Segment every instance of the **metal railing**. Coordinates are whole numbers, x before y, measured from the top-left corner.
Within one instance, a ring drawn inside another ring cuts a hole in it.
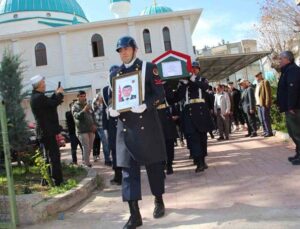
[[[0,127],[2,140],[2,144],[0,148],[0,155],[3,154],[3,159],[4,168],[2,164],[2,171],[1,168],[1,156],[0,159],[0,173],[6,174],[6,178],[0,177],[0,182],[7,184],[0,186],[0,228],[4,228],[15,229],[18,222],[17,210],[16,205],[16,198],[15,194],[13,176],[12,171],[11,158],[9,141],[8,136],[8,131],[6,113],[5,104],[0,93],[0,119],[1,125]],[[5,178],[6,182],[1,182],[1,178],[4,181]]]

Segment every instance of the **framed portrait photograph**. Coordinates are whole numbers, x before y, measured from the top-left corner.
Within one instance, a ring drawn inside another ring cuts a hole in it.
[[[112,93],[113,109],[118,111],[119,112],[124,112],[128,111],[132,108],[138,106],[142,104],[142,85],[140,71],[137,71],[119,76],[112,79]]]

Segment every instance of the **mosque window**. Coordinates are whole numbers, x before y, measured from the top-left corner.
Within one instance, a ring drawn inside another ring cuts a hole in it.
[[[102,36],[98,34],[94,34],[91,39],[92,45],[93,57],[99,57],[104,56],[104,49],[103,40]]]
[[[168,51],[172,49],[170,34],[169,28],[168,27],[164,27],[163,30],[163,37],[165,49],[165,51]]]
[[[35,54],[36,62],[36,66],[42,66],[47,65],[47,57],[46,46],[42,43],[38,43],[35,47]]]
[[[150,32],[148,29],[145,29],[143,32],[143,36],[145,49],[145,53],[152,53],[151,39]]]

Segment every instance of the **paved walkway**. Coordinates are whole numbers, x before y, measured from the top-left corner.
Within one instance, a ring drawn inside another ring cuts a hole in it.
[[[140,202],[140,206],[144,224],[143,228],[182,228],[187,229],[232,228],[240,228],[244,229],[251,228],[270,228],[274,229],[289,228],[300,228],[300,166],[294,167],[287,161],[287,157],[294,154],[292,146],[275,137],[267,139],[259,138],[243,138],[243,134],[234,134],[229,142],[218,142],[214,140],[209,140],[209,153],[208,162],[209,168],[206,172],[198,174],[194,172],[195,167],[188,158],[188,151],[183,148],[176,149],[175,173],[166,179],[166,192],[165,196],[166,214],[164,218],[156,220],[152,218],[153,204],[153,198],[149,190],[147,178],[144,170],[142,177],[143,200]],[[108,181],[111,177],[111,171],[100,161],[95,167],[106,179],[106,188],[102,191],[95,191],[91,197],[80,205],[65,213],[64,220],[53,220],[43,224],[27,227],[27,229],[78,229],[121,229],[129,216],[127,204],[121,202],[120,188],[116,186],[110,186]]]

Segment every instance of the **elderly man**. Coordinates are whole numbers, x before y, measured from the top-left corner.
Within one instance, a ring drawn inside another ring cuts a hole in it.
[[[255,94],[256,104],[258,109],[258,113],[260,121],[263,127],[264,132],[262,136],[266,137],[270,137],[274,135],[272,130],[271,123],[270,110],[272,102],[272,96],[271,87],[269,81],[265,80],[261,72],[260,72],[256,75],[257,85],[255,90]]]
[[[217,93],[215,94],[214,109],[215,113],[217,116],[217,123],[220,137],[217,139],[220,141],[225,140],[229,140],[230,119],[230,115],[231,103],[228,93],[224,92],[224,88],[223,85],[218,84],[216,88]],[[225,134],[225,139],[224,137]]]
[[[294,60],[294,56],[292,52],[288,51],[285,51],[280,54],[280,60],[281,74],[278,85],[277,98],[277,104],[279,108],[280,112],[284,112],[286,116],[286,123],[289,134],[296,146],[296,155],[293,157],[289,157],[289,161],[294,165],[300,165],[300,103],[300,68],[295,64]]]
[[[59,186],[63,181],[60,157],[59,146],[57,145],[56,136],[60,131],[59,123],[58,118],[57,108],[63,101],[63,92],[64,92],[62,87],[57,88],[56,92],[50,97],[45,96],[46,85],[45,82],[45,78],[39,75],[31,77],[30,82],[33,88],[33,89],[30,101],[31,108],[36,121],[36,128],[37,136],[41,144],[43,144],[47,157],[49,156],[50,160],[51,170],[51,175],[53,179],[56,186]]]
[[[248,134],[244,137],[256,137],[257,135],[256,115],[255,114],[256,103],[255,100],[254,90],[250,85],[249,81],[244,79],[240,81],[240,85],[243,90],[241,98],[241,102],[242,108],[246,118],[246,121],[248,129]]]

